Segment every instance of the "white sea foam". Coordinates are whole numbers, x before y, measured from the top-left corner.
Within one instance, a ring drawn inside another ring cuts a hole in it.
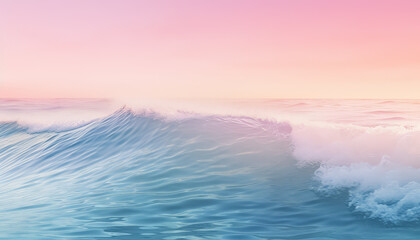
[[[327,195],[335,194],[344,191],[349,193],[349,205],[357,211],[365,213],[369,217],[381,219],[386,222],[398,223],[402,221],[420,221],[420,131],[416,129],[409,129],[402,127],[385,127],[379,126],[375,127],[345,126],[304,126],[300,125],[293,127],[292,138],[294,149],[293,154],[298,160],[300,165],[313,164],[320,164],[319,168],[315,173],[315,178],[320,184],[319,190]]]
[[[355,211],[364,213],[373,218],[378,218],[386,222],[398,223],[402,221],[418,221],[420,218],[420,169],[395,164],[391,164],[386,161],[376,165],[364,163],[353,163],[349,165],[333,166],[323,165],[314,173],[321,184],[319,190],[327,194],[332,194],[343,191],[348,191],[349,195],[349,206],[354,207]]]

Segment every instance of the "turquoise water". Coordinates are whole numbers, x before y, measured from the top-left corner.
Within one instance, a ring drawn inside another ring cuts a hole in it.
[[[51,128],[35,130],[15,122],[2,122],[0,128],[0,239],[225,239],[417,239],[420,234],[419,224],[416,218],[406,221],[388,221],[383,217],[375,217],[365,211],[356,211],[358,204],[349,204],[353,192],[344,187],[333,193],[321,191],[322,183],[316,177],[320,170],[320,163],[301,165],[293,153],[295,147],[291,138],[292,127],[287,123],[257,119],[249,117],[209,116],[169,120],[154,114],[136,114],[124,108],[108,116],[65,130]]]

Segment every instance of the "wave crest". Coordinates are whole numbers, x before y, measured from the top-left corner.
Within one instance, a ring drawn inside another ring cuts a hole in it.
[[[397,127],[377,127],[371,128],[356,126],[336,126],[298,126],[293,128],[292,135],[294,150],[293,154],[298,159],[300,166],[319,164],[320,166],[315,173],[315,178],[320,184],[318,190],[328,196],[344,192],[348,193],[349,206],[353,207],[355,211],[365,213],[368,217],[380,219],[385,222],[398,223],[404,221],[420,221],[420,152],[419,148],[420,138],[420,131]]]

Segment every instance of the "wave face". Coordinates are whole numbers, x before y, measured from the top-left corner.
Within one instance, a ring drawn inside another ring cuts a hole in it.
[[[25,101],[1,100],[0,105],[0,116],[8,116],[0,125],[0,239],[287,239],[414,239],[419,235],[420,205],[420,164],[419,160],[420,134],[417,127],[416,112],[393,101],[328,103],[317,101],[289,101],[252,103],[267,108],[263,119],[243,112],[235,116],[218,113],[187,114],[182,112],[182,117],[169,117],[163,113],[143,112],[123,108],[105,117],[97,117],[113,108],[102,102],[89,102],[80,110],[80,102],[58,101],[30,105]],[[43,113],[52,115],[51,111],[58,111],[61,118],[64,110],[72,116],[73,124],[35,119],[36,124],[25,114]],[[278,118],[277,112],[286,113],[294,112],[291,118]],[[342,116],[331,119],[331,112],[341,112],[346,116],[345,122]],[[349,124],[354,115],[364,116]],[[82,115],[84,120],[73,121]],[[20,118],[11,121],[14,115]],[[273,117],[267,118],[267,111]]]

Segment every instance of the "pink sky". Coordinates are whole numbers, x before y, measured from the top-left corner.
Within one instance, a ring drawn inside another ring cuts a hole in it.
[[[0,0],[0,97],[46,98],[50,97],[209,98],[420,98],[420,1],[396,0],[353,0],[349,1],[325,0],[275,0],[271,1],[259,0],[213,0],[209,1],[193,0],[66,0]]]

